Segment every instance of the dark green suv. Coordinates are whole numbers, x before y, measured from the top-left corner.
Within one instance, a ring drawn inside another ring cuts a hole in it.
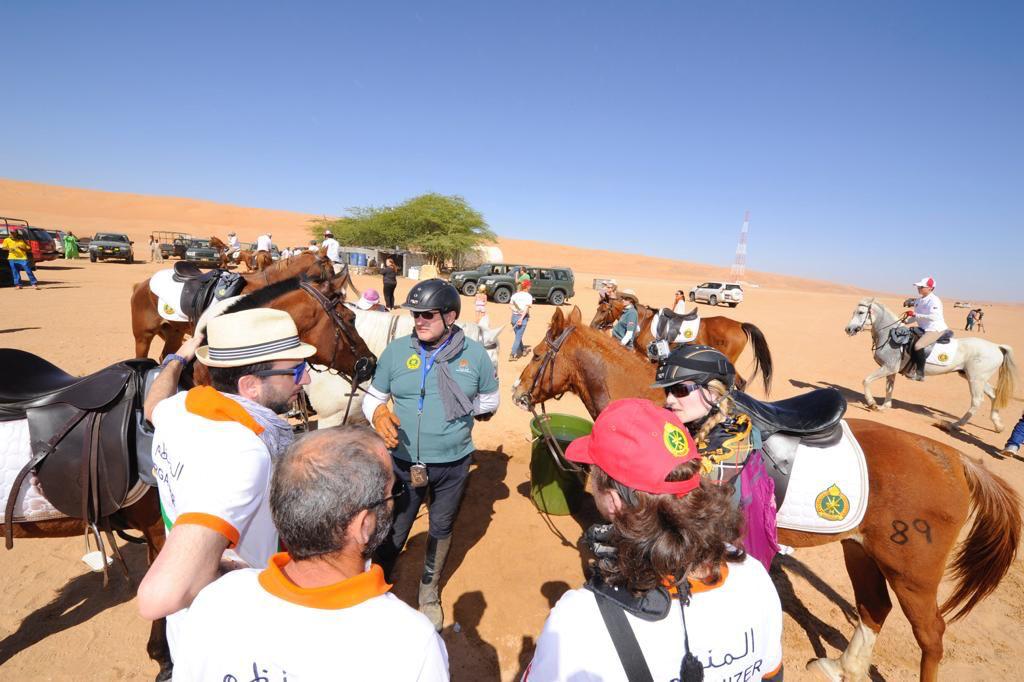
[[[525,267],[521,264],[499,263],[483,263],[476,270],[456,271],[451,274],[450,281],[463,295],[473,296],[477,293],[478,285],[483,278],[494,275],[504,275],[516,269]]]
[[[126,234],[120,233],[97,233],[90,242],[88,248],[90,260],[92,262],[115,259],[122,260],[129,264],[134,262],[132,242]]]
[[[555,267],[551,268],[540,268],[527,266],[526,269],[532,280],[530,293],[536,300],[549,302],[554,305],[560,305],[574,295],[574,275],[570,268]],[[499,303],[507,303],[516,289],[512,274],[485,276],[479,283],[487,287],[488,298]]]

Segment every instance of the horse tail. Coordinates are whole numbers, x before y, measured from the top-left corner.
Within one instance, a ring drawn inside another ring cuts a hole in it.
[[[1003,354],[1003,361],[1000,367],[995,397],[993,401],[993,405],[994,409],[1001,409],[1007,406],[1015,393],[1016,387],[1016,368],[1011,347],[1007,345],[999,345],[999,349]]]
[[[953,622],[969,613],[979,602],[993,591],[1007,572],[1014,560],[1021,537],[1022,516],[1020,507],[1021,499],[1005,480],[990,472],[977,462],[967,457],[960,457],[971,498],[971,508],[974,518],[968,537],[959,546],[951,566],[951,574],[957,582],[955,590],[940,608],[944,618],[956,608],[956,612],[948,621]]]
[[[773,363],[769,347],[763,334],[758,327],[750,323],[743,322],[741,326],[747,337],[748,341],[752,343],[754,352],[755,363],[752,378],[761,370],[766,396],[770,393],[773,370]]]

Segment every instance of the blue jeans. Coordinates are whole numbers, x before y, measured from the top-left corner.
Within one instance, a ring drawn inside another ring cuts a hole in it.
[[[1012,445],[1020,446],[1024,445],[1024,414],[1016,424],[1006,444],[1006,448]]]
[[[25,272],[29,281],[33,286],[37,284],[37,280],[32,271],[27,260],[12,260],[8,260],[10,270],[12,275],[12,279],[15,286],[21,286],[21,278],[18,271]]]
[[[514,341],[511,350],[512,356],[517,356],[523,352],[523,336],[529,321],[529,315],[523,316],[514,313],[511,318],[514,334]],[[519,326],[516,326],[521,318],[523,323]]]

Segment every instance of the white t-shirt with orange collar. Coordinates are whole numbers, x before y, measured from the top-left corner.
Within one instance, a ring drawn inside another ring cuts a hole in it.
[[[691,600],[685,615],[691,653],[704,665],[704,679],[709,682],[721,680],[760,680],[774,676],[782,663],[782,612],[777,592],[762,564],[748,556],[742,562],[725,564],[720,582],[712,586],[691,582]],[[553,608],[538,640],[534,658],[523,678],[524,682],[545,682],[560,680],[604,682],[625,681],[626,676],[592,592],[582,588],[566,592]],[[685,650],[679,601],[673,598],[670,613],[660,621],[647,621],[626,614],[654,680],[659,681],[678,680]]]
[[[181,682],[216,680],[291,682],[330,680],[386,680],[432,682],[449,680],[447,653],[444,644],[427,618],[391,594],[379,566],[372,566],[362,574],[331,586],[308,589],[293,584],[280,569],[291,560],[284,552],[273,557],[265,570],[243,569],[225,575],[201,591],[189,609],[174,666],[174,681]]]
[[[269,503],[272,463],[267,447],[259,437],[262,427],[237,403],[208,386],[175,395],[158,403],[153,413],[153,459],[162,510],[168,528],[181,524],[197,524],[211,529],[225,536],[230,550],[250,566],[264,566],[278,549],[278,533],[273,524]],[[183,611],[168,617],[168,640],[174,656]]]

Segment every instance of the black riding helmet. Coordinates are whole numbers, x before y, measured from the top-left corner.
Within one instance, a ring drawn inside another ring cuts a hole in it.
[[[441,279],[434,278],[417,283],[409,292],[406,301],[401,307],[414,311],[424,312],[438,309],[442,314],[452,311],[460,314],[461,308],[461,297],[453,285]]]
[[[652,388],[663,388],[689,381],[705,387],[711,380],[720,380],[728,390],[732,390],[735,386],[736,371],[733,365],[721,352],[707,345],[680,345],[658,364],[655,383]]]

